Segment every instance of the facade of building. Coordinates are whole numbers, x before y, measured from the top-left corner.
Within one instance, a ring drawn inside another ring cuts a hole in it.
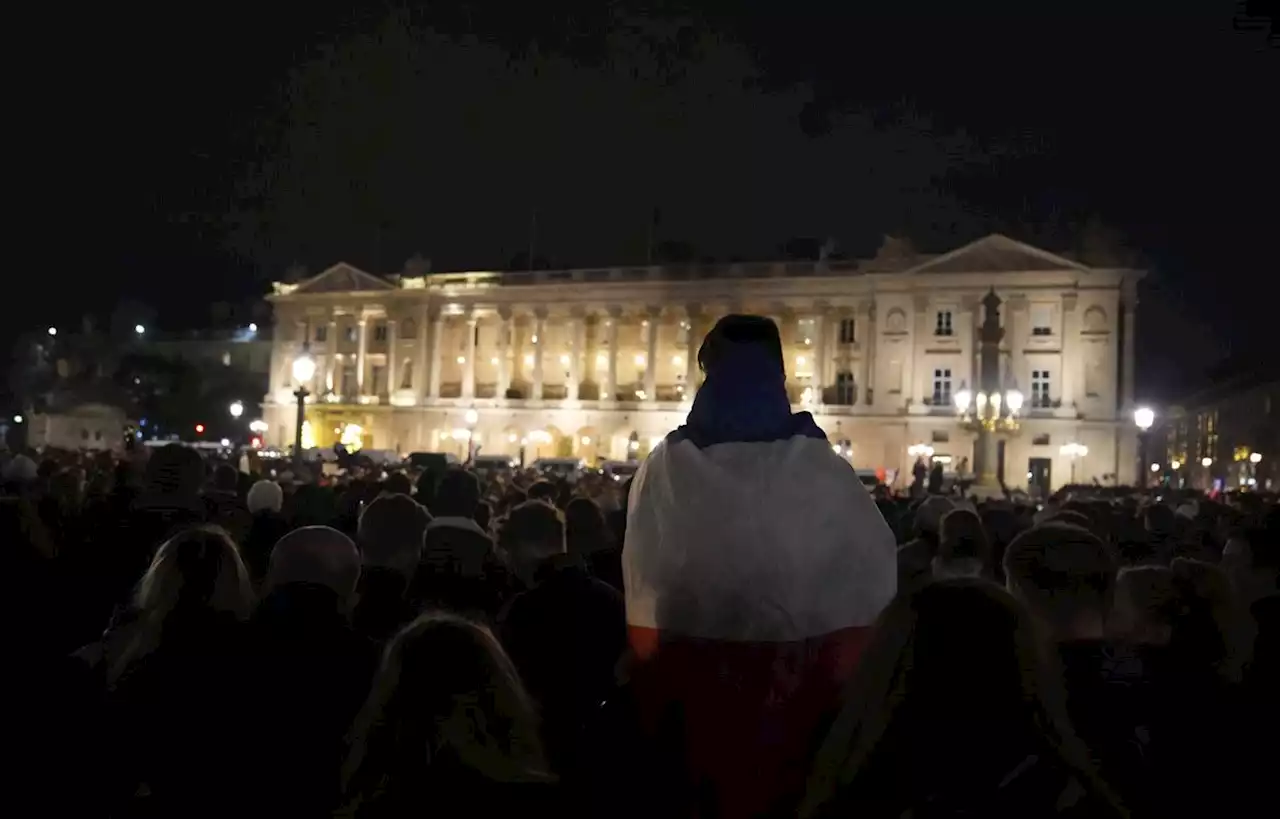
[[[1216,387],[1186,399],[1170,409],[1154,437],[1152,458],[1162,476],[1172,483],[1206,490],[1215,488],[1236,489],[1252,486],[1262,489],[1280,489],[1280,471],[1275,460],[1280,454],[1280,379],[1245,377],[1230,379]]]
[[[28,445],[37,448],[51,447],[70,451],[83,450],[102,450],[121,451],[124,447],[124,436],[129,423],[125,410],[118,406],[100,403],[86,403],[32,415],[29,420]]]
[[[792,402],[808,410],[855,467],[909,473],[912,445],[929,444],[937,458],[972,461],[974,437],[960,422],[954,396],[977,383],[978,332],[984,295],[997,293],[1000,306],[1002,389],[1017,388],[1025,397],[1018,430],[1001,434],[999,468],[1008,486],[1024,486],[1032,471],[1054,487],[1075,479],[1134,481],[1137,460],[1136,431],[1132,425],[1136,292],[1141,270],[1092,268],[996,234],[942,255],[919,255],[890,239],[873,260],[587,269],[558,271],[431,273],[413,259],[401,275],[382,278],[341,263],[299,284],[275,284],[270,389],[263,404],[269,443],[284,448],[294,442],[296,409],[291,363],[306,349],[318,364],[307,401],[304,445],[326,447],[343,437],[383,450],[503,453],[529,458],[573,455],[587,460],[640,458],[683,421],[700,378],[695,355],[716,318],[735,311],[763,314],[777,319],[783,339]],[[1070,464],[1059,448],[1069,442],[1084,444],[1089,452]]]

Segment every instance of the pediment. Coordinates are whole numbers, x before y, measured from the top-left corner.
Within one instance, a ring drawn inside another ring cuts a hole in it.
[[[292,293],[297,294],[334,293],[346,292],[391,290],[395,289],[394,285],[383,279],[358,269],[346,263],[338,263],[310,279],[300,283]]]
[[[1065,270],[1088,271],[1088,267],[1074,261],[999,234],[992,234],[962,247],[934,258],[905,272],[911,274],[983,273],[1035,271],[1061,271]]]

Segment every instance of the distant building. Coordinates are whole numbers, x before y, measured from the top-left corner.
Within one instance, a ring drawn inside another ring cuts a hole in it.
[[[102,450],[121,451],[124,446],[124,435],[129,425],[127,414],[121,407],[102,403],[83,403],[32,415],[28,420],[27,442],[31,447],[41,448],[50,447],[68,450]]]
[[[1157,431],[1160,448],[1152,451],[1163,455],[1163,462],[1157,462],[1160,470],[1179,485],[1207,489],[1218,487],[1233,489],[1254,485],[1264,489],[1280,489],[1280,469],[1276,466],[1280,453],[1280,377],[1272,374],[1265,376],[1241,376],[1230,379],[1213,388],[1187,398],[1170,408]]]
[[[269,374],[272,350],[270,326],[258,328],[255,324],[251,330],[249,326],[228,330],[200,331],[177,334],[155,334],[148,332],[138,335],[125,349],[124,353],[143,353],[173,360],[182,360],[199,367],[226,367],[265,377]]]
[[[976,396],[982,299],[991,291],[999,297],[1001,391],[1018,390],[1024,398],[1017,432],[1000,434],[999,468],[1010,487],[1026,485],[1032,474],[1045,489],[1078,480],[1134,482],[1138,456],[1134,409],[1134,340],[1139,269],[1092,267],[996,234],[940,255],[919,255],[905,243],[889,240],[874,259],[495,272],[432,273],[410,264],[402,276],[378,277],[342,263],[304,281],[274,285],[275,330],[264,416],[272,446],[293,444],[296,412],[291,365],[306,345],[317,363],[306,420],[306,443],[323,447],[358,433],[367,449],[466,453],[470,444],[492,454],[581,457],[586,460],[641,458],[671,430],[683,423],[701,378],[696,359],[700,343],[716,319],[732,311],[773,315],[781,329],[791,399],[796,408],[810,410],[833,443],[857,468],[895,470],[908,476],[917,447],[932,447],[934,459],[973,461],[974,434],[961,423],[954,399],[967,390]],[[1088,447],[1074,462],[1061,448],[1070,441]]]

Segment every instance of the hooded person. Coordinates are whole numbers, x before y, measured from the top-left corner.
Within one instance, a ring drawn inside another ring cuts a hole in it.
[[[636,474],[630,491],[623,561],[629,640],[637,662],[632,687],[642,714],[661,720],[673,713],[682,714],[687,772],[701,789],[709,784],[717,816],[747,816],[779,808],[802,788],[811,737],[853,669],[875,619],[896,593],[896,538],[848,462],[836,455],[809,413],[791,413],[779,328],[768,317],[732,315],[722,318],[704,340],[697,357],[705,376],[686,422],[653,450]]]

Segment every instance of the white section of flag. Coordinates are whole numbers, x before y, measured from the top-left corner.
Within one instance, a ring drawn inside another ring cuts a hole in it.
[[[893,535],[851,466],[834,454],[825,440],[799,436],[786,440],[758,443],[723,443],[700,449],[687,440],[658,446],[640,468],[631,487],[623,564],[629,625],[692,637],[736,641],[785,642],[819,637],[845,628],[869,626],[896,592],[896,543]]]

